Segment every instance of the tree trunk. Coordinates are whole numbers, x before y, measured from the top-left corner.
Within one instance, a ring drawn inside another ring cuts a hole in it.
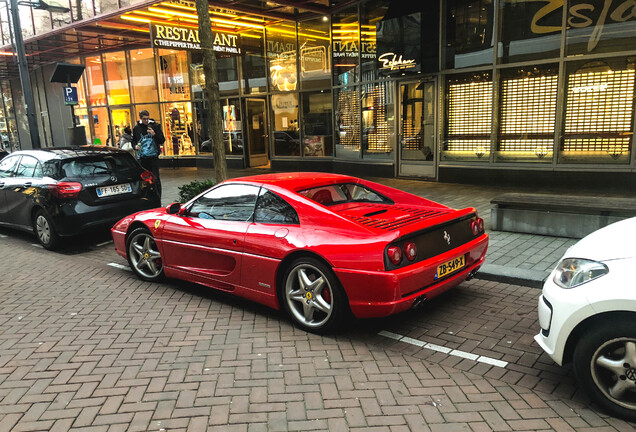
[[[219,88],[217,76],[217,62],[215,53],[213,49],[213,39],[209,9],[209,4],[207,0],[196,0],[196,6],[198,18],[200,42],[203,56],[203,68],[205,76],[205,95],[209,111],[209,122],[208,127],[212,148],[216,181],[220,182],[227,179],[227,167],[225,151],[223,140],[222,118],[220,104]]]

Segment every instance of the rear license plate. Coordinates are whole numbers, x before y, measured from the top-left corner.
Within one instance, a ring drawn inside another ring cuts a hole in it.
[[[465,266],[465,256],[462,255],[449,261],[442,264],[437,267],[437,271],[435,276],[435,280],[440,278],[458,271]]]
[[[128,183],[123,184],[109,186],[101,187],[96,188],[97,196],[99,197],[103,197],[122,194],[127,193],[131,193],[132,191],[131,185]]]

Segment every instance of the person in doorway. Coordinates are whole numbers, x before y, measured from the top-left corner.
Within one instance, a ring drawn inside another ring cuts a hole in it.
[[[139,114],[140,119],[137,125],[133,128],[132,141],[132,145],[137,151],[137,155],[142,166],[153,174],[156,180],[157,188],[161,197],[161,185],[159,169],[159,155],[161,151],[161,145],[166,141],[160,125],[150,118],[148,110],[141,110]]]
[[[136,156],[134,148],[132,144],[132,131],[130,126],[126,126],[123,130],[123,132],[119,140],[118,144],[121,149],[128,151],[131,155]]]

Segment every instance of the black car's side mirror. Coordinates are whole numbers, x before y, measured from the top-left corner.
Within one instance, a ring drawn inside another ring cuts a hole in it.
[[[167,206],[166,210],[168,214],[183,214],[182,209],[185,210],[185,206],[184,208],[181,203],[176,202]]]

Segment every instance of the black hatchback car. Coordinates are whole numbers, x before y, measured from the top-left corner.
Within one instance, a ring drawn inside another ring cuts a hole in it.
[[[108,147],[83,146],[68,148],[52,148],[14,152],[0,161],[0,225],[34,232],[42,246],[48,249],[54,249],[59,246],[61,237],[77,235],[95,229],[110,227],[121,218],[138,211],[159,207],[160,201],[153,175],[142,168],[136,160],[126,151]]]

